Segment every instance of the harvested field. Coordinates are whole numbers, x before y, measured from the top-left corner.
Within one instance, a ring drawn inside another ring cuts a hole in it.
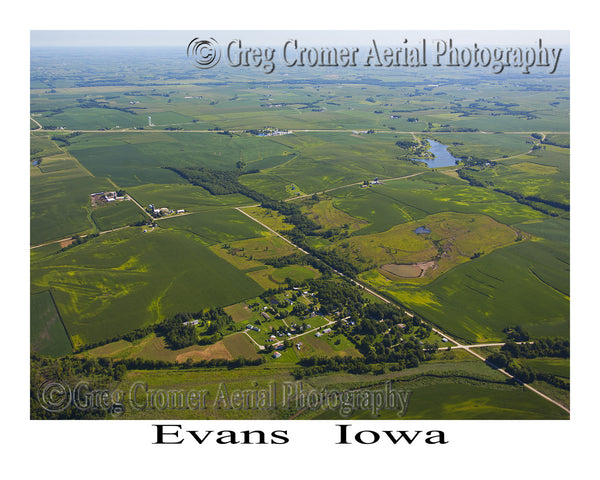
[[[176,357],[177,362],[183,363],[189,359],[196,361],[202,360],[221,359],[231,360],[233,357],[226,347],[223,341],[220,341],[212,345],[204,346],[193,346],[183,349]]]
[[[390,273],[396,276],[406,278],[419,278],[423,276],[427,270],[432,269],[436,269],[437,265],[433,260],[428,262],[421,262],[413,264],[408,265],[392,264],[385,264],[380,268],[385,272]]]

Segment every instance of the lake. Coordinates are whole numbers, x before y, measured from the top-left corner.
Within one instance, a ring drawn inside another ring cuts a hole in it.
[[[427,164],[429,168],[445,167],[450,166],[455,166],[458,159],[450,154],[447,149],[447,146],[427,138],[427,141],[430,145],[430,152],[434,155],[434,159],[414,159],[420,162],[423,162]]]

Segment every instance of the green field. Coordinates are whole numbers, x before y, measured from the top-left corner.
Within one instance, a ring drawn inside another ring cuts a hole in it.
[[[93,208],[91,215],[92,220],[100,231],[104,231],[123,226],[134,224],[141,221],[148,221],[149,217],[138,208],[133,201],[126,201],[112,202],[99,207]]]
[[[183,209],[187,212],[202,211],[222,208],[226,206],[239,206],[251,204],[253,201],[242,195],[236,194],[216,196],[212,195],[204,189],[190,184],[153,184],[149,183],[135,187],[131,187],[127,188],[127,192],[144,207],[146,207],[151,204],[157,207],[166,207],[175,210],[179,210]]]
[[[41,354],[57,357],[65,355],[72,352],[72,348],[71,343],[63,325],[50,291],[44,291],[31,296],[30,305],[31,312],[30,319],[30,346],[31,350]]]
[[[94,229],[90,217],[90,193],[112,189],[110,183],[106,180],[84,175],[65,175],[58,173],[31,177],[30,236],[30,243],[34,245],[80,233],[89,233]]]
[[[556,336],[569,337],[568,251],[544,242],[523,242],[493,252],[470,262],[460,265],[432,282],[428,287],[403,288],[392,285],[380,285],[382,290],[453,335],[471,342],[501,341],[505,338],[502,329],[510,325],[518,324],[535,336]]]
[[[172,217],[166,217],[157,221],[162,229],[167,229],[177,231],[186,231],[191,233],[196,236],[208,245],[212,245],[220,242],[229,241],[233,241],[257,237],[266,232],[264,228],[235,209],[222,209]]]
[[[153,323],[178,312],[197,311],[210,306],[224,306],[261,293],[261,286],[212,253],[195,235],[178,231],[160,230],[144,233],[139,227],[106,234],[65,252],[47,257],[32,265],[32,291],[51,288],[70,336],[77,343],[87,343],[127,332],[139,327]]]
[[[89,170],[96,176],[108,177],[122,188],[126,188],[147,184],[169,184],[186,183],[186,181],[173,172],[162,167],[171,167],[200,166],[221,169],[232,169],[240,159],[247,163],[276,155],[282,155],[287,148],[266,138],[245,135],[232,137],[210,133],[173,133],[138,131],[139,132],[102,134],[81,134],[73,139],[69,151]]]

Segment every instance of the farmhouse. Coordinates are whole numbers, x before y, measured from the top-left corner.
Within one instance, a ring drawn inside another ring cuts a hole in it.
[[[267,320],[271,319],[269,318],[271,317],[267,314],[269,313],[263,312],[260,314]]]
[[[278,358],[282,356],[282,354],[281,353],[276,351],[277,352],[274,352],[272,356],[274,357],[272,358]]]

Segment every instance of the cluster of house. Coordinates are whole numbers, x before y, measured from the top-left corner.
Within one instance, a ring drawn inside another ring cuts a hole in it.
[[[116,191],[111,191],[109,192],[99,192],[90,194],[90,197],[98,202],[111,202],[123,200],[125,199],[125,196],[118,196]]]
[[[379,181],[377,177],[373,180],[368,182],[367,181],[359,186],[362,188],[366,188],[372,185],[382,185],[383,183]]]
[[[281,344],[277,346],[276,346],[274,351],[272,355],[273,358],[280,358],[282,355],[280,351],[281,350],[285,349],[285,345]],[[296,342],[295,347],[299,350],[302,348],[303,344],[302,342]]]
[[[155,216],[164,215],[168,215],[185,213],[185,210],[183,209],[176,210],[170,209],[166,207],[159,208],[152,204],[148,205],[148,210],[152,212]]]
[[[318,338],[324,335],[332,332],[332,329],[328,327],[328,328],[325,329],[319,332],[316,332],[314,336]]]

